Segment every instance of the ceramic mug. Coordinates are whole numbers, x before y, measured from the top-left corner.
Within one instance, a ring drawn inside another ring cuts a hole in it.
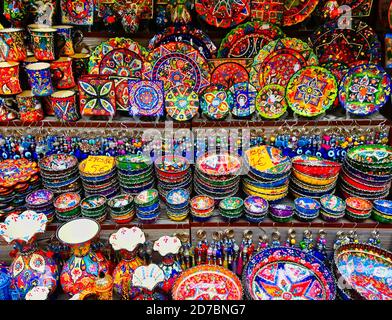
[[[0,30],[0,53],[2,57],[5,61],[21,61],[25,60],[27,56],[27,52],[26,47],[24,41],[25,36],[24,29],[20,28],[7,28]]]
[[[52,94],[54,90],[53,89],[51,78],[50,63],[39,62],[37,63],[32,63],[26,66],[26,69],[28,76],[29,83],[33,94],[37,96],[48,96]]]
[[[73,76],[72,65],[72,58],[66,57],[62,57],[55,61],[51,62],[50,69],[51,69],[53,85],[58,89],[69,89],[75,87],[76,84]]]
[[[0,95],[13,95],[18,94],[22,91],[19,80],[19,62],[0,62]]]
[[[57,34],[62,37],[63,43],[63,44],[59,50],[60,56],[71,56],[75,54],[73,45],[72,36],[72,32],[73,26],[65,25],[59,25],[57,26],[53,26],[53,28],[57,30]]]
[[[45,28],[30,28],[31,40],[33,45],[33,49],[34,55],[38,60],[43,61],[51,61],[56,59],[55,54],[55,48],[54,46],[56,29],[47,27]]]
[[[78,54],[74,54],[71,58],[72,58],[73,71],[74,77],[76,81],[83,75],[87,75],[88,73],[88,64],[90,56],[90,54],[88,53],[76,53]]]
[[[51,97],[49,96],[44,96],[46,97],[42,97],[42,101],[44,112],[46,115],[51,116],[55,116],[55,113],[52,106]]]
[[[64,90],[58,91],[53,93],[50,98],[51,102],[55,115],[59,120],[68,121],[68,122],[72,121],[76,121],[80,119],[80,117],[78,109],[76,96],[76,92],[71,90]]]
[[[29,122],[41,121],[44,117],[44,113],[42,107],[41,101],[38,97],[34,96],[31,90],[25,90],[20,94],[16,96],[16,100],[18,104],[20,118],[22,121]]]
[[[14,103],[14,99],[10,97],[0,97],[0,122],[5,122],[13,120],[18,118],[18,113],[14,109],[13,107]]]

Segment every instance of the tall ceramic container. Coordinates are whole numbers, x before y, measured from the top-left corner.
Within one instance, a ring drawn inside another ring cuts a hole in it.
[[[21,93],[22,91],[19,80],[19,62],[0,62],[0,95],[13,95]]]
[[[24,29],[20,28],[7,28],[5,29],[0,29],[0,53],[2,57],[5,61],[23,61],[26,59],[27,55],[26,47],[24,41],[25,34]]]
[[[40,286],[47,287],[52,294],[55,290],[59,276],[58,267],[53,259],[44,251],[38,248],[35,239],[36,234],[44,232],[46,227],[47,219],[44,214],[39,214],[33,211],[26,211],[21,214],[11,214],[7,216],[4,223],[0,223],[0,234],[6,242],[14,244],[18,251],[17,255],[10,267],[11,285],[11,289],[17,291],[20,299],[24,299],[26,295],[33,287]]]
[[[84,291],[95,290],[95,282],[98,278],[101,272],[108,273],[108,263],[104,256],[98,253],[94,253],[90,248],[91,241],[100,233],[100,225],[95,220],[87,218],[76,218],[62,225],[57,231],[57,238],[62,242],[71,248],[72,256],[64,263],[60,278],[60,282],[64,292],[73,295]]]
[[[55,37],[56,29],[46,27],[48,28],[34,28],[30,29],[31,39],[33,46],[34,55],[38,60],[43,61],[52,61],[56,59],[55,54]]]
[[[33,94],[37,96],[47,96],[51,95],[54,91],[51,78],[50,63],[39,62],[37,63],[31,63],[26,66],[26,71],[28,75],[28,80]]]
[[[62,57],[55,61],[51,62],[50,66],[52,75],[52,81],[54,86],[58,89],[69,89],[75,87],[76,84],[74,79],[72,65],[72,59],[68,57]]]
[[[115,233],[110,236],[109,241],[115,251],[119,251],[123,259],[118,264],[113,272],[114,286],[114,291],[124,300],[130,300],[135,296],[137,289],[131,287],[133,274],[138,267],[144,264],[142,259],[137,254],[139,246],[145,242],[145,236],[142,230],[136,227],[128,228],[122,227]]]

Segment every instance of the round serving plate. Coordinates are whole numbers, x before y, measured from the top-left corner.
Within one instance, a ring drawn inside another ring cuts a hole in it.
[[[165,100],[165,109],[168,115],[173,119],[177,121],[186,121],[191,119],[198,114],[199,106],[199,97],[197,93],[190,88],[186,86],[179,86],[172,88],[166,93]]]
[[[200,108],[203,114],[209,118],[213,120],[222,120],[227,117],[230,113],[230,111],[233,107],[234,103],[233,96],[231,92],[220,86],[212,85],[204,90],[201,94],[199,98]]]
[[[285,98],[285,87],[277,84],[268,84],[263,87],[259,91],[256,98],[256,109],[261,117],[268,119],[278,119],[286,113],[287,107],[287,102]]]

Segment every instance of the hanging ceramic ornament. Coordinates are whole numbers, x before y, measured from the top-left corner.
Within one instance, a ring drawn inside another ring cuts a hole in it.
[[[175,87],[166,93],[165,102],[165,108],[168,115],[175,120],[180,121],[186,121],[191,119],[198,113],[199,105],[199,99],[198,94],[188,87],[184,86]]]
[[[256,89],[252,85],[247,82],[240,82],[234,84],[229,90],[233,97],[233,102],[231,112],[235,116],[240,118],[249,117],[254,113],[255,109],[255,105]]]
[[[94,7],[94,0],[61,0],[61,15],[63,24],[84,25],[93,25]]]
[[[287,103],[285,99],[285,89],[283,86],[272,84],[270,84],[263,87],[258,93],[256,99],[256,108],[258,112],[263,118],[270,119],[276,119],[284,115],[287,109]]]
[[[315,9],[319,1],[320,0],[306,0],[296,1],[288,0],[284,0],[283,25],[285,26],[289,26],[297,24],[303,21],[309,17]]]

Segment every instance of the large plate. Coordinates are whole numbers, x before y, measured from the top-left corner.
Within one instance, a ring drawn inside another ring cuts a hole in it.
[[[364,163],[370,166],[373,165],[377,166],[381,165],[388,166],[392,166],[392,147],[384,145],[362,145],[349,149],[346,155],[348,159],[358,163]]]
[[[266,249],[254,255],[246,266],[243,273],[243,277],[245,293],[250,299],[259,300],[334,300],[336,293],[335,281],[332,274],[322,262],[310,254],[296,248],[282,247],[275,247]]]
[[[239,175],[241,168],[241,159],[237,156],[231,155],[227,153],[221,154],[206,154],[198,158],[196,164],[197,170],[201,171],[203,174],[215,176],[232,175]]]
[[[167,92],[165,100],[165,108],[168,115],[175,120],[180,121],[184,121],[192,119],[198,112],[199,106],[199,98],[196,92],[194,92],[191,88],[184,86],[175,87]]]
[[[300,23],[309,17],[315,9],[319,1],[320,0],[284,0],[283,23],[284,26],[289,26]]]
[[[226,90],[238,83],[245,82],[249,82],[249,73],[247,68],[249,59],[235,59],[230,58],[226,59],[212,59],[208,61],[211,67],[211,78],[210,80],[211,84],[220,85],[224,86]]]
[[[142,81],[132,82],[129,89],[129,111],[130,115],[145,116],[158,116],[163,115],[164,105],[165,101],[164,97],[163,82],[158,80],[152,81],[144,80]]]
[[[258,112],[263,118],[270,119],[276,119],[284,115],[287,109],[287,103],[285,99],[285,88],[282,86],[274,84],[268,84],[262,88],[258,93],[256,99],[256,108]]]

